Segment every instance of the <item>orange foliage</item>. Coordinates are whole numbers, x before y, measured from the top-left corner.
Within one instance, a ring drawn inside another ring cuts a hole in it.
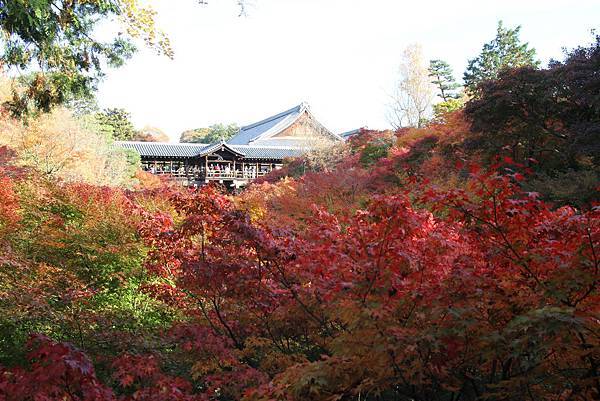
[[[28,343],[30,354],[11,367],[0,369],[0,399],[129,400],[143,401],[198,400],[292,401],[373,400],[589,400],[598,398],[598,341],[600,212],[595,208],[582,213],[570,207],[556,209],[518,186],[524,179],[510,159],[484,170],[463,152],[468,126],[460,112],[447,116],[447,123],[393,132],[364,131],[350,141],[350,155],[330,165],[326,172],[297,174],[302,161],[292,163],[276,174],[300,176],[254,183],[236,198],[214,186],[185,190],[141,174],[145,189],[130,193],[81,184],[58,184],[51,181],[31,182],[1,175],[8,208],[0,209],[0,219],[18,210],[12,235],[0,236],[3,243],[21,245],[28,252],[0,257],[1,297],[10,306],[2,309],[26,327],[33,315],[38,328],[53,327],[95,358],[93,362],[110,372],[101,381],[90,358],[74,347],[35,334]],[[177,316],[173,323],[149,334],[135,324],[124,330],[115,329],[123,315],[89,308],[98,294],[108,294],[134,276],[137,290]],[[143,269],[130,258],[143,255]],[[68,337],[76,328],[80,337]]]

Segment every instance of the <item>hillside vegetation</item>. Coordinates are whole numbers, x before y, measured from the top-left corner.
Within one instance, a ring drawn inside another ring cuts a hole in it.
[[[531,66],[503,70],[498,77],[479,84],[464,108],[444,114],[420,128],[404,128],[394,132],[363,131],[336,153],[315,153],[294,161],[234,197],[213,186],[187,191],[138,173],[135,190],[75,181],[68,173],[49,174],[20,146],[0,149],[0,400],[141,400],[145,401],[196,400],[380,400],[504,400],[592,400],[600,397],[599,265],[600,261],[599,157],[600,109],[600,37],[593,45],[576,49],[544,69]],[[14,131],[36,129],[46,116]],[[5,113],[2,124],[15,122]]]

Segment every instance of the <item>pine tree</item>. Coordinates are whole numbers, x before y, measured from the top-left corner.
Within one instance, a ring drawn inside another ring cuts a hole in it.
[[[521,26],[512,29],[504,27],[501,20],[498,24],[496,38],[483,46],[481,54],[477,57],[469,61],[467,69],[464,74],[465,87],[472,93],[476,92],[477,85],[484,80],[495,79],[500,71],[507,68],[516,68],[526,66],[536,66],[540,63],[535,58],[536,52],[534,48],[529,48],[528,43],[521,43],[519,36]]]
[[[429,76],[434,80],[430,81],[436,86],[439,91],[438,95],[444,103],[451,99],[458,99],[461,95],[455,91],[461,86],[455,81],[452,69],[448,63],[442,60],[431,60],[429,68]]]
[[[116,108],[108,108],[96,114],[96,118],[101,127],[101,131],[110,136],[115,140],[127,141],[132,140],[135,134],[135,130],[132,122],[131,121],[131,114],[124,109]]]

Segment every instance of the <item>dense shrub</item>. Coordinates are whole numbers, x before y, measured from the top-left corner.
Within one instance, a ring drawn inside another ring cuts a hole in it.
[[[547,69],[528,67],[502,72],[497,80],[483,81],[478,89],[479,96],[467,103],[465,111],[472,124],[473,135],[468,141],[489,160],[500,154],[509,156],[514,160],[530,168],[537,177],[529,185],[551,200],[563,204],[574,202],[582,206],[599,197],[594,185],[590,185],[590,180],[600,181],[600,140],[600,103],[598,99],[600,60],[600,37],[596,37],[595,43],[588,47],[580,47],[569,52],[563,62],[552,61]],[[567,194],[563,185],[567,176],[574,183]]]
[[[343,156],[300,158],[236,196],[224,194],[214,185],[195,190],[181,189],[139,173],[140,185],[135,192],[62,181],[21,164],[16,153],[0,147],[0,366],[0,400],[115,400],[158,401],[183,400],[254,401],[289,400],[454,400],[590,400],[600,398],[598,363],[600,356],[598,329],[600,232],[595,145],[597,122],[597,46],[573,51],[564,63],[553,63],[548,70],[525,69],[503,72],[497,82],[485,82],[465,111],[456,111],[425,127],[394,132],[363,131],[346,144]],[[547,155],[540,145],[557,149]]]

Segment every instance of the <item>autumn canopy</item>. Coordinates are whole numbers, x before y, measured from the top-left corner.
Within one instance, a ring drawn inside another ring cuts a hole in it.
[[[425,401],[592,400],[600,398],[600,224],[598,144],[600,129],[600,40],[569,52],[563,61],[541,68],[532,64],[501,69],[496,77],[481,79],[456,110],[441,110],[437,117],[391,131],[360,131],[334,152],[314,153],[295,159],[235,195],[215,184],[189,190],[135,169],[140,159],[116,151],[96,121],[68,109],[51,107],[56,97],[28,117],[15,117],[17,98],[9,96],[0,116],[0,384],[0,401],[229,401],[314,400]],[[88,8],[71,10],[86,21],[94,7],[108,14],[127,2],[89,2]],[[138,9],[131,9],[133,21],[140,19],[144,32],[154,32],[153,26]],[[89,141],[72,143],[66,133],[75,133]],[[19,110],[23,113],[35,105],[26,100]]]

